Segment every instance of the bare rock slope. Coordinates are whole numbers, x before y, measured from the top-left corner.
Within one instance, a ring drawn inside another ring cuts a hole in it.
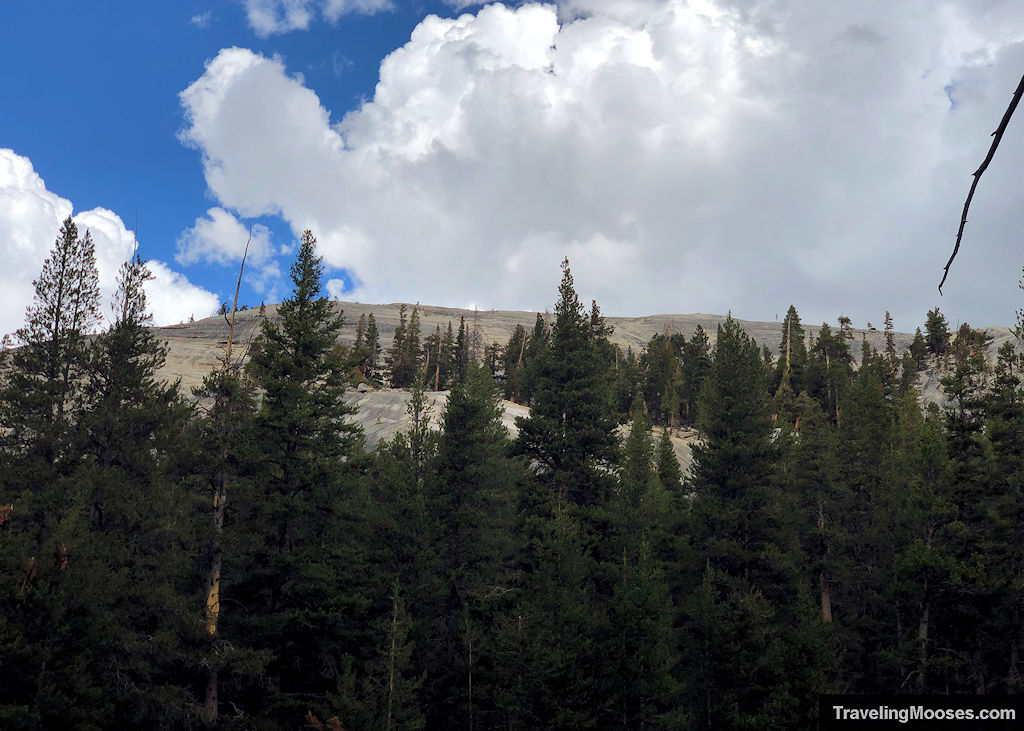
[[[200,383],[204,375],[216,366],[227,342],[228,328],[227,318],[216,316],[194,322],[160,328],[155,331],[169,343],[170,351],[162,375],[169,379],[180,378],[185,393]],[[681,333],[689,339],[699,324],[705,329],[713,344],[718,326],[726,316],[696,313],[652,315],[641,317],[606,317],[606,323],[614,328],[610,340],[625,350],[628,346],[638,353],[658,333]],[[422,337],[431,334],[437,325],[445,329],[450,321],[457,330],[460,317],[464,317],[468,328],[479,326],[484,342],[505,345],[518,323],[529,331],[533,328],[538,312],[497,310],[477,311],[419,305]],[[382,347],[387,350],[399,321],[399,303],[375,305],[339,301],[336,306],[344,312],[345,324],[340,341],[346,344],[354,343],[356,325],[361,315],[372,313],[376,321]],[[739,320],[742,327],[760,346],[767,346],[775,352],[782,337],[782,323]],[[258,330],[260,319],[258,310],[250,309],[237,314],[234,351],[244,355],[245,346]],[[877,349],[884,349],[884,333],[876,330],[854,330],[856,344],[863,336]],[[1005,328],[989,328],[990,333],[997,336],[993,349],[1012,334]],[[913,336],[905,333],[896,333],[897,348],[901,351],[909,346]],[[265,315],[270,318],[277,318],[277,306],[268,304]],[[816,337],[819,327],[805,325],[805,330]],[[553,315],[541,313],[550,325]],[[406,304],[410,313],[414,305]]]
[[[200,383],[205,374],[219,365],[227,343],[229,328],[226,317],[216,316],[194,322],[155,329],[169,345],[168,359],[160,375],[167,380],[179,379],[185,394]],[[700,324],[714,343],[718,324],[726,320],[725,316],[696,313],[606,318],[606,323],[614,328],[610,340],[624,349],[628,347],[639,353],[656,333],[680,333],[689,338]],[[426,337],[439,325],[444,331],[450,321],[457,330],[460,317],[464,317],[468,328],[479,327],[484,343],[505,344],[518,324],[531,331],[538,313],[525,311],[476,311],[420,305],[421,334]],[[358,410],[358,420],[365,432],[368,447],[408,429],[410,422],[406,412],[409,395],[405,390],[350,391],[348,399]],[[343,311],[346,323],[339,341],[349,345],[354,342],[356,325],[361,315],[373,313],[383,348],[387,350],[399,321],[400,303],[373,305],[340,301],[336,306]],[[248,344],[258,331],[261,319],[257,309],[237,313],[233,350],[235,358],[244,359]],[[782,323],[739,320],[741,327],[759,344],[775,352],[782,337]],[[691,432],[673,434],[673,446],[685,470],[690,464],[690,445],[697,436]],[[920,380],[925,401],[940,401],[941,397],[936,373],[925,373]],[[504,406],[504,422],[511,432],[515,432],[515,417],[528,415],[528,408],[506,401]],[[878,350],[884,349],[884,332],[872,330],[854,330],[856,346],[864,338]],[[434,427],[443,411],[447,392],[428,393]],[[993,338],[990,354],[1014,335],[1008,328],[994,327],[986,330]],[[912,334],[896,333],[897,349],[902,352],[913,340]],[[277,318],[277,306],[269,305],[264,313],[267,318]],[[804,325],[805,329],[815,338],[820,327]],[[553,316],[543,312],[542,316],[551,324]]]

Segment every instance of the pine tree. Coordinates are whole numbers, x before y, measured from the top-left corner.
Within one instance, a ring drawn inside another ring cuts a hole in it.
[[[542,365],[550,344],[551,331],[543,316],[538,313],[532,330],[527,341],[526,347],[523,386],[523,404],[530,404],[537,389]]]
[[[947,320],[937,307],[928,311],[925,325],[926,339],[926,343],[929,350],[932,355],[940,356],[945,354],[949,346],[950,336]]]
[[[919,370],[918,365],[912,353],[908,350],[903,353],[899,361],[899,367],[900,377],[897,387],[897,393],[900,398],[910,392],[915,391],[917,385]]]
[[[460,322],[457,336],[455,340],[454,361],[454,380],[458,383],[464,383],[467,370],[471,354],[470,349],[469,334],[467,331],[464,317],[460,316]]]
[[[411,385],[413,381],[421,377],[422,373],[421,328],[418,306],[414,306],[409,321],[403,342],[402,360],[404,369],[406,373],[407,385]]]
[[[682,487],[682,471],[671,441],[670,429],[662,428],[656,451],[656,467],[659,479],[664,489],[671,495],[680,495]]]
[[[449,319],[448,324],[441,343],[441,361],[444,372],[443,381],[444,388],[450,388],[456,379],[457,363],[457,349],[456,342],[451,321]]]
[[[899,366],[899,359],[896,348],[895,335],[893,321],[890,314],[886,309],[884,320],[884,332],[885,342],[884,357],[889,369],[891,376],[894,378]]]
[[[640,367],[644,374],[644,400],[654,416],[653,420],[660,424],[670,423],[677,416],[680,401],[678,390],[682,379],[680,367],[674,352],[672,342],[668,334],[655,334],[640,358]]]
[[[636,536],[635,546],[623,552],[609,606],[610,643],[608,656],[611,667],[605,669],[605,680],[610,684],[605,694],[609,708],[602,722],[602,726],[635,729],[678,728],[685,725],[685,712],[679,698],[679,685],[671,675],[678,658],[674,642],[672,623],[673,613],[660,564],[645,535]]]
[[[929,349],[926,341],[920,327],[916,328],[914,339],[910,346],[909,351],[914,359],[918,370],[924,369],[929,353]]]
[[[915,394],[910,394],[898,405],[892,450],[893,467],[886,481],[886,489],[873,498],[878,536],[861,536],[861,541],[870,540],[875,557],[890,568],[882,578],[885,583],[872,591],[880,595],[874,618],[867,617],[854,627],[866,647],[879,646],[876,656],[866,663],[862,688],[883,690],[901,683],[910,685],[914,692],[940,692],[958,672],[960,648],[954,638],[964,633],[949,614],[950,602],[957,603],[953,589],[963,568],[957,565],[954,549],[959,528],[948,475],[948,460],[940,414],[933,408],[923,415]],[[898,616],[894,628],[891,617],[894,608]]]
[[[290,274],[295,289],[279,306],[280,324],[264,321],[248,366],[264,397],[255,418],[255,435],[262,447],[258,484],[239,494],[236,528],[250,547],[231,570],[237,577],[232,588],[245,610],[225,618],[225,640],[272,654],[265,673],[269,690],[260,695],[251,709],[291,724],[310,708],[324,710],[327,691],[334,689],[342,656],[367,639],[353,637],[359,627],[337,621],[357,599],[354,576],[358,576],[360,547],[348,506],[357,495],[352,492],[353,468],[361,449],[361,432],[348,418],[354,409],[344,402],[345,381],[335,342],[344,320],[321,293],[324,265],[316,253],[316,239],[306,230]]]
[[[94,339],[82,368],[83,394],[61,450],[77,456],[56,481],[61,487],[56,509],[45,516],[52,537],[33,549],[54,559],[34,562],[33,578],[23,580],[20,606],[4,607],[5,616],[20,620],[21,647],[33,648],[21,672],[31,674],[33,687],[24,709],[42,726],[77,725],[164,728],[189,724],[194,700],[189,690],[190,678],[180,670],[195,661],[197,647],[192,596],[196,589],[189,580],[190,545],[197,505],[193,496],[181,488],[188,461],[185,437],[191,411],[179,398],[176,385],[158,385],[154,374],[163,363],[165,348],[145,326],[148,319],[143,288],[149,272],[137,257],[120,269],[113,328]],[[17,698],[20,683],[4,676],[8,698]]]
[[[423,729],[425,722],[419,704],[419,692],[424,678],[413,676],[410,672],[413,644],[409,638],[411,622],[400,594],[399,586],[396,581],[392,596],[392,614],[385,619],[383,662],[378,673],[381,686],[377,713],[373,725],[386,731],[393,729]]]
[[[484,342],[478,307],[474,306],[472,324],[468,334],[469,357],[474,360],[481,361],[483,353]]]
[[[1022,620],[1024,616],[1024,587],[1019,580],[1024,574],[1024,433],[1024,396],[1021,389],[1021,376],[1024,360],[1009,341],[999,348],[992,386],[987,398],[987,435],[991,445],[996,484],[999,489],[994,501],[990,534],[984,548],[992,563],[993,584],[998,587],[998,599],[990,614],[992,620],[988,634],[1001,645],[991,663],[994,675],[1002,679],[1002,685],[1008,693],[1019,693],[1024,683],[1021,655]],[[1008,653],[1004,644],[1009,644]]]
[[[91,333],[99,323],[99,289],[94,247],[88,230],[84,237],[79,237],[77,228],[70,217],[63,222],[59,235],[38,279],[34,281],[35,295],[26,315],[26,324],[15,333],[15,340],[23,345],[12,352],[11,374],[0,396],[0,417],[9,430],[2,435],[2,443],[13,455],[26,456],[29,451],[36,452],[43,462],[51,464],[61,456],[61,444],[66,439],[68,425],[80,408],[83,396],[82,379],[86,370],[87,354],[85,336]]]
[[[805,339],[805,333],[795,306],[790,305],[783,323],[782,338],[779,347],[779,359],[775,377],[778,389],[784,389],[794,394],[798,394],[806,389],[806,375],[808,364],[808,356]]]
[[[527,338],[526,330],[521,324],[517,324],[515,329],[504,349],[503,364],[505,379],[504,397],[516,403],[520,403],[523,399],[523,382],[525,375],[524,357]]]
[[[438,550],[437,529],[427,508],[427,483],[437,456],[439,433],[430,425],[434,416],[421,384],[416,382],[411,391],[407,411],[412,427],[407,433],[399,433],[391,440],[379,443],[372,456],[373,462],[368,484],[374,508],[366,541],[374,546],[373,570],[401,587],[405,605],[410,613],[407,636],[411,649],[405,676],[416,681],[417,694],[414,700],[417,710],[424,710],[421,688],[428,675],[436,675],[440,669],[430,665],[431,639],[435,631],[434,608],[443,592],[439,587],[444,575]],[[394,607],[386,605],[378,608],[380,622],[391,622]],[[352,676],[358,679],[360,668],[353,665]],[[378,722],[363,724],[367,727],[380,727]],[[359,695],[353,690],[350,695]]]
[[[589,540],[578,519],[578,508],[559,500],[547,487],[528,481],[524,484],[518,512],[523,518],[516,531],[522,537],[523,547],[516,569],[523,578],[514,608],[506,614],[501,627],[501,706],[506,709],[506,725],[513,728],[597,728],[607,698],[600,668],[606,667],[609,657],[603,635],[607,622],[594,596],[597,577]]]
[[[366,325],[366,313],[362,313],[357,324],[355,341],[353,347],[354,350],[359,350],[365,347]]]
[[[703,327],[698,324],[692,337],[682,348],[681,361],[681,380],[680,393],[683,424],[691,425],[695,422],[697,414],[696,404],[704,382],[711,368],[710,341]]]
[[[391,347],[388,353],[388,362],[390,373],[390,384],[392,388],[400,388],[407,387],[411,382],[411,375],[408,371],[405,356],[407,350],[405,341],[407,328],[407,307],[404,303],[399,305],[399,323],[394,333]]]
[[[87,399],[89,452],[96,455],[98,463],[102,466],[129,459],[121,450],[136,448],[140,442],[151,435],[162,408],[175,404],[178,396],[176,383],[168,386],[157,384],[156,373],[165,363],[168,349],[147,326],[153,317],[148,313],[144,285],[153,275],[137,255],[121,267],[118,276],[119,289],[115,297],[115,322],[111,329],[97,338],[90,352],[89,373],[90,390]],[[138,406],[138,412],[128,412],[128,404]],[[122,404],[125,414],[118,414],[118,404]]]
[[[813,356],[808,375],[809,394],[817,400],[830,420],[838,424],[841,419],[841,405],[852,375],[852,358],[846,331],[841,322],[840,331],[834,334],[827,323],[823,323],[820,329],[813,348]]]
[[[838,577],[843,575],[848,566],[844,561],[850,541],[845,519],[854,507],[852,499],[838,478],[838,467],[835,460],[836,446],[835,428],[828,420],[819,403],[804,394],[798,399],[796,404],[798,439],[793,440],[791,448],[791,465],[788,471],[795,509],[800,511],[801,524],[797,527],[808,565],[809,581],[817,591],[823,623],[833,622],[834,589]]]
[[[852,321],[850,317],[841,314],[837,319],[839,326],[839,337],[845,340],[853,340],[852,325]]]
[[[701,394],[698,425],[705,439],[693,447],[692,488],[695,494],[693,529],[698,565],[704,567],[704,585],[691,596],[686,623],[691,639],[692,662],[697,668],[695,690],[702,725],[717,727],[763,726],[772,728],[807,724],[806,709],[822,686],[820,633],[814,628],[812,600],[794,576],[800,561],[791,536],[782,531],[784,506],[774,482],[777,457],[768,410],[765,373],[757,346],[730,315],[719,327],[714,362]]]
[[[1021,393],[1022,373],[1024,369],[1024,357],[1016,351],[1012,342],[1006,341],[999,348],[991,386],[986,398],[985,410],[987,418],[987,431],[1002,478],[1010,484],[1024,477],[1024,443],[1021,439],[1024,434],[1020,430],[1024,423],[1024,400]]]
[[[715,529],[708,528],[709,548],[716,547],[711,557],[716,569],[742,573],[759,556],[768,537],[765,523],[749,523],[760,512],[769,495],[775,448],[771,441],[772,425],[768,415],[766,386],[761,367],[758,349],[733,318],[729,317],[719,328],[713,365],[701,395],[698,425],[704,438],[701,444],[694,445],[693,487],[697,494],[702,513]]]
[[[267,658],[223,642],[218,633],[221,617],[221,585],[224,554],[224,532],[229,494],[233,497],[238,486],[253,475],[259,455],[253,430],[256,402],[256,391],[252,380],[232,358],[235,324],[234,311],[230,320],[228,337],[220,365],[205,376],[201,386],[192,390],[206,416],[198,425],[198,448],[194,450],[200,484],[212,494],[212,518],[204,560],[207,564],[204,597],[205,630],[207,645],[204,661],[206,672],[204,697],[200,717],[206,725],[215,723],[219,716],[219,697],[222,673],[230,669],[239,677],[252,676],[264,672]],[[238,283],[240,287],[245,256],[243,256]],[[265,319],[265,308],[261,303],[260,318]],[[237,286],[234,300],[237,305]]]
[[[481,365],[471,360],[464,383],[453,385],[442,419],[438,450],[427,481],[427,505],[436,533],[436,549],[441,565],[432,603],[435,629],[428,638],[427,666],[433,668],[424,687],[428,724],[431,728],[466,728],[475,724],[487,727],[500,709],[494,695],[498,680],[494,676],[495,617],[507,610],[514,579],[509,569],[515,546],[513,534],[513,500],[517,467],[507,456],[507,434],[501,420],[499,397],[493,380]]]
[[[668,713],[677,705],[677,687],[670,674],[678,657],[673,643],[671,602],[663,573],[661,556],[671,555],[674,538],[670,517],[674,507],[656,468],[651,426],[642,398],[638,396],[632,405],[633,421],[623,449],[619,488],[610,501],[607,516],[607,527],[600,526],[604,564],[593,573],[615,577],[610,597],[599,593],[594,603],[607,605],[609,627],[606,654],[613,659],[611,668],[599,678],[609,707],[602,724],[628,728],[661,727]],[[605,517],[594,511],[582,517],[592,523]]]
[[[366,345],[366,313],[362,313],[357,324],[355,340],[352,347],[351,354],[351,363],[353,375],[359,378],[365,378],[367,348]]]
[[[596,300],[592,300],[589,317],[591,341],[596,356],[595,361],[599,368],[599,375],[602,382],[601,389],[604,396],[608,401],[608,408],[614,410],[613,395],[616,377],[615,370],[617,359],[617,348],[611,344],[609,338],[615,329],[607,323]],[[678,410],[678,396],[674,387],[666,407],[674,415]]]
[[[574,288],[567,258],[562,264],[563,276],[555,309],[556,319],[548,352],[539,364],[537,384],[529,418],[518,417],[516,421],[519,428],[518,450],[539,464],[542,478],[563,498],[578,504],[601,503],[609,487],[608,468],[616,462],[617,442],[615,422],[602,387],[600,360],[590,333],[590,326]]]
[[[223,366],[210,372],[193,394],[205,406],[205,414],[199,425],[199,447],[196,451],[197,471],[202,484],[212,493],[212,530],[208,535],[208,546],[204,558],[208,561],[205,602],[205,629],[209,642],[208,654],[205,660],[208,667],[202,719],[207,723],[215,721],[219,713],[220,676],[227,671],[249,680],[263,671],[267,661],[265,657],[223,641],[218,634],[222,613],[221,590],[225,549],[224,530],[225,522],[231,523],[228,505],[230,498],[234,514],[234,503],[240,490],[252,491],[252,482],[259,458],[259,450],[253,429],[256,406],[255,386],[248,374],[226,361]],[[231,598],[232,586],[224,596]],[[245,550],[243,546],[234,546],[234,550]]]
[[[72,474],[78,466],[78,424],[88,392],[88,335],[99,323],[99,293],[94,248],[88,231],[82,238],[70,217],[65,220],[39,277],[33,283],[35,293],[23,327],[5,341],[5,371],[0,393],[0,512],[4,517],[0,558],[4,589],[0,599],[0,657],[0,683],[6,691],[0,705],[0,724],[34,726],[63,717],[64,723],[84,723],[90,712],[82,694],[101,693],[102,682],[81,669],[82,652],[65,620],[68,607],[49,590],[65,577],[68,516],[75,513],[76,486]],[[61,688],[62,674],[80,685],[75,688]],[[13,339],[21,347],[6,351]],[[55,623],[61,623],[66,630],[54,631]]]
[[[435,447],[433,443],[430,425],[433,409],[426,399],[424,379],[420,378],[414,381],[410,390],[410,397],[407,408],[407,413],[410,418],[411,426],[408,433],[409,451],[411,461],[413,485],[417,491],[422,491],[426,477],[428,461]]]
[[[375,317],[372,312],[368,315],[366,324],[365,345],[366,357],[364,371],[366,377],[370,383],[379,386],[382,382],[379,372],[379,362],[381,351],[378,329],[376,324]]]
[[[498,364],[503,358],[503,349],[501,345],[496,342],[492,342],[484,347],[483,358],[482,363],[493,379],[498,375]]]
[[[615,379],[612,385],[612,405],[621,422],[628,419],[630,408],[637,395],[642,397],[643,375],[641,371],[639,362],[631,347],[628,347],[624,356],[619,350],[616,365]]]
[[[5,526],[0,535],[0,566],[4,589],[0,596],[0,655],[0,682],[6,691],[0,705],[2,723],[30,727],[65,713],[65,722],[83,722],[90,710],[74,710],[82,700],[75,690],[64,692],[58,680],[63,673],[80,682],[86,692],[97,693],[101,683],[74,669],[79,657],[71,630],[56,633],[52,628],[67,612],[60,600],[52,601],[49,587],[63,578],[66,553],[65,517],[74,512],[75,485],[69,474],[78,466],[74,443],[87,389],[88,348],[85,337],[99,320],[99,298],[94,251],[89,233],[82,239],[70,217],[64,221],[58,237],[34,285],[35,297],[26,314],[26,324],[14,334],[21,347],[7,351],[11,338],[5,337],[5,360],[9,361],[0,392],[0,510]],[[47,673],[46,657],[56,653]]]
[[[423,344],[424,375],[428,386],[438,392],[441,388],[442,371],[441,354],[442,335],[439,323],[435,328],[435,332],[425,338]]]
[[[985,352],[989,342],[984,333],[974,331],[964,322],[949,351],[951,369],[941,381],[947,400],[945,420],[952,490],[951,499],[957,510],[957,533],[952,552],[963,568],[962,581],[951,621],[972,629],[959,639],[959,649],[969,660],[963,669],[970,679],[963,683],[965,689],[980,693],[987,692],[990,679],[984,662],[986,619],[994,602],[994,567],[986,545],[994,527],[992,506],[998,502],[1002,486],[996,480],[985,433],[986,382],[989,369]]]
[[[90,455],[76,471],[78,515],[69,515],[67,544],[78,565],[76,574],[67,573],[69,594],[88,600],[89,625],[96,634],[92,665],[106,687],[107,698],[117,709],[110,722],[134,719],[131,724],[165,726],[188,722],[193,701],[178,668],[192,660],[199,645],[193,622],[196,610],[192,598],[198,586],[187,579],[191,550],[201,496],[183,489],[184,477],[191,472],[188,435],[193,410],[180,396],[177,383],[163,384],[156,379],[168,349],[147,326],[150,321],[144,285],[153,276],[137,255],[120,268],[114,303],[114,324],[94,341],[90,352],[88,397],[80,423],[80,454]]]
[[[646,406],[639,396],[633,403],[632,412],[632,424],[622,452],[619,490],[618,497],[622,504],[622,512],[627,513],[633,521],[642,521],[641,509],[643,500],[650,488],[651,481],[657,478],[658,473],[654,470],[654,446],[651,434],[651,421],[646,412]],[[629,532],[634,535],[640,531],[641,527],[637,522]]]

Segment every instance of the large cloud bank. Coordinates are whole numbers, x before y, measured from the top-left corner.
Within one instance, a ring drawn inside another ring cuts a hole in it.
[[[851,314],[859,326],[891,309],[900,328],[912,329],[939,300],[935,288],[950,247],[967,185],[1024,67],[1024,16],[1011,2],[853,3],[574,0],[560,5],[489,6],[451,20],[429,15],[416,27],[408,43],[384,58],[373,99],[335,121],[284,60],[237,48],[222,50],[181,97],[187,119],[181,139],[200,150],[208,188],[220,204],[244,217],[277,213],[297,231],[313,228],[329,265],[350,270],[358,286],[351,296],[373,301],[418,300],[439,304],[539,308],[553,303],[562,255],[569,255],[579,288],[613,314],[703,310],[769,319],[795,302],[809,321]],[[946,289],[942,308],[985,325],[1012,320],[1024,217],[1017,171],[1024,168],[1024,120],[1017,120],[975,199],[967,242]]]
[[[25,304],[33,301],[32,281],[37,278],[58,234],[61,222],[73,212],[72,203],[47,189],[43,180],[34,170],[30,160],[7,149],[0,148],[0,252],[4,265],[0,273],[0,334],[11,333],[24,323]],[[181,322],[194,313],[196,317],[207,316],[216,308],[218,301],[215,295],[193,284],[162,262],[154,260],[147,262],[155,278],[146,285],[148,303],[156,324],[163,325]],[[73,215],[73,219],[82,234],[88,229],[95,243],[101,290],[105,302],[109,303],[116,286],[116,273],[121,264],[133,254],[135,243],[134,234],[128,231],[119,217],[108,209],[96,208]],[[112,315],[110,308],[105,305],[103,312],[109,322]]]

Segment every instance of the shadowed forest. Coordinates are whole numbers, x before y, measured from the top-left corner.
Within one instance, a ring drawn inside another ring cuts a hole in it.
[[[112,326],[96,336],[101,310],[92,243],[68,218],[36,283],[35,300],[0,368],[0,722],[4,728],[241,729],[812,728],[818,693],[1017,694],[1022,686],[1020,648],[1024,583],[1024,361],[1009,343],[989,355],[986,335],[965,325],[953,334],[935,308],[909,350],[898,354],[887,314],[884,351],[854,341],[848,318],[808,339],[792,306],[777,350],[760,349],[730,316],[716,333],[656,335],[641,354],[613,347],[598,306],[581,304],[566,260],[551,325],[541,317],[499,348],[475,342],[465,323],[422,337],[416,309],[383,346],[371,317],[358,323],[353,347],[337,345],[343,317],[322,293],[324,268],[307,231],[291,269],[292,291],[273,318],[263,318],[243,368],[226,356],[193,395],[155,378],[167,350],[147,326],[145,265],[136,257],[121,268]],[[412,430],[367,452],[345,390],[359,382],[411,389]],[[686,426],[700,433],[690,474],[682,474],[668,430]],[[941,372],[946,404],[922,407],[916,385],[922,368]],[[500,423],[502,397],[531,406],[513,438]],[[444,413],[429,413],[423,390],[449,390]]]

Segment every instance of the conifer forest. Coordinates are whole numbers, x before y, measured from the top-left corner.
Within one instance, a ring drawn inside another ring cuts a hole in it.
[[[640,353],[614,346],[598,305],[582,305],[565,260],[552,316],[519,326],[506,344],[482,344],[465,321],[422,334],[418,310],[405,308],[392,342],[383,342],[372,316],[353,323],[324,294],[323,268],[312,233],[303,235],[290,271],[292,290],[243,354],[229,351],[192,394],[155,376],[168,351],[148,324],[145,264],[136,256],[120,269],[113,322],[103,330],[93,243],[68,218],[36,282],[34,302],[0,365],[0,729],[814,729],[819,693],[1018,694],[1024,687],[1024,388],[1022,355],[1009,342],[990,354],[987,335],[965,324],[953,333],[938,308],[930,312],[909,349],[898,353],[889,316],[883,352],[856,340],[845,317],[810,336],[790,306],[777,349],[760,348],[730,315],[716,332],[656,335]],[[358,384],[409,389],[412,428],[367,450],[345,390]],[[701,435],[685,473],[674,453],[669,431],[686,427]],[[923,406],[916,384],[925,369],[941,376],[944,404]],[[502,398],[530,406],[514,437],[500,422]],[[448,391],[443,411],[431,412],[425,392]],[[355,344],[339,346],[341,328],[356,328]]]

